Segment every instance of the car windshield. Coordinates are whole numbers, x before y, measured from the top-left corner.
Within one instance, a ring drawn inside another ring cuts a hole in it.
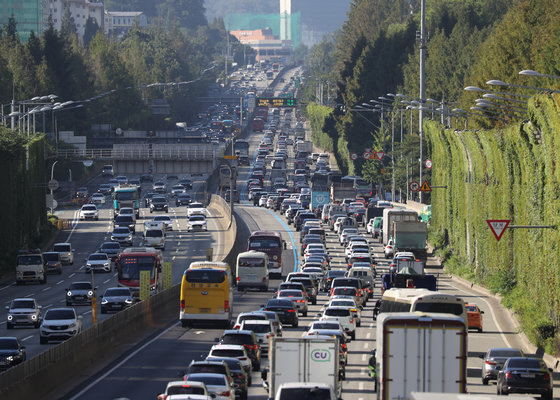
[[[53,251],[58,252],[69,252],[71,248],[71,246],[66,244],[59,244],[53,246]]]
[[[125,288],[116,288],[112,289],[107,289],[104,296],[106,297],[111,296],[130,296],[130,290]]]
[[[222,337],[221,342],[224,344],[231,344],[238,345],[253,344],[254,342],[252,336],[248,334],[244,334],[240,333],[241,334],[227,334]],[[252,329],[245,328],[243,329],[250,330]]]
[[[87,211],[93,211],[97,210],[97,207],[94,205],[84,205],[82,208],[82,210]]]
[[[329,304],[332,306],[352,307],[355,307],[355,303],[353,301],[347,300],[334,300]]]
[[[522,352],[517,349],[502,349],[498,350],[491,350],[489,354],[489,357],[499,357],[504,358],[517,357],[522,355]]]
[[[16,339],[14,338],[0,338],[0,349],[5,350],[14,350],[18,349],[18,344]]]
[[[249,314],[245,315],[240,315],[238,318],[238,322],[241,322],[245,320],[265,320],[267,319],[266,315],[256,314]]]
[[[113,230],[113,233],[118,234],[129,234],[130,232],[129,228],[127,227],[118,227]]]
[[[147,237],[163,237],[163,233],[161,230],[157,229],[146,230],[145,235]]]
[[[329,308],[325,310],[325,315],[328,316],[345,317],[350,315],[350,311],[347,309],[337,309]]]
[[[267,324],[265,324],[244,323],[242,327],[242,329],[249,330],[253,331],[255,334],[260,333],[267,333],[271,332],[270,326],[267,322]]]
[[[230,349],[214,349],[211,354],[214,356],[231,357],[244,357],[245,355],[243,351],[244,350]]]
[[[104,243],[101,248],[101,249],[108,250],[120,250],[120,245],[117,243],[112,242],[108,243]]]
[[[107,260],[107,258],[106,254],[93,254],[89,256],[89,260],[92,261],[103,260]]]
[[[354,296],[356,295],[356,291],[353,287],[352,289],[348,288],[335,288],[334,293],[332,294],[337,295]]]
[[[278,293],[278,297],[303,297],[303,293],[301,291],[295,290],[283,290]]]
[[[35,307],[35,302],[32,300],[13,300],[10,308],[15,309],[26,308],[30,309],[34,309]]]
[[[510,358],[507,364],[508,368],[517,368],[522,369],[526,368],[535,369],[539,369],[543,367],[542,362],[542,360],[534,358]]]
[[[91,289],[91,284],[88,282],[75,282],[70,285],[70,290],[82,289],[84,290]]]
[[[164,216],[157,216],[153,218],[153,221],[168,222],[172,221],[171,220],[169,216],[162,215]]]
[[[281,400],[296,400],[323,399],[327,399],[331,398],[331,391],[327,388],[312,387],[312,388],[306,387],[308,388],[283,388],[278,399]]]
[[[58,261],[60,257],[59,254],[59,253],[54,252],[52,253],[43,253],[43,258],[47,261]]]
[[[270,307],[292,307],[292,302],[289,300],[288,300],[273,299],[269,300],[267,304],[267,308]]]
[[[205,217],[202,215],[196,215],[189,217],[189,221],[205,221]]]
[[[466,311],[471,312],[476,312],[477,310],[476,306],[467,305],[465,306],[466,310]]]
[[[45,320],[58,320],[71,319],[75,319],[75,315],[73,310],[71,309],[60,309],[56,310],[48,310],[44,317]]]
[[[185,385],[177,386],[170,386],[167,390],[167,395],[182,395],[182,394],[186,395],[190,394],[197,395],[204,395],[206,394],[204,388],[196,386],[192,386],[188,384],[183,384]]]
[[[193,376],[189,376],[189,379],[193,380],[193,381],[205,383],[208,386],[226,386],[225,377],[226,376],[212,376],[200,374],[197,374]]]
[[[312,329],[316,330],[323,329],[340,329],[340,324],[337,322],[328,322],[324,321],[326,322],[314,322],[312,328]]]

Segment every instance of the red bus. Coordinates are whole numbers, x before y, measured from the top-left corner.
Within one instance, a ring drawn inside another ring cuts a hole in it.
[[[262,132],[264,129],[264,120],[261,118],[254,118],[252,122],[252,130],[256,132]]]
[[[123,250],[115,262],[117,273],[118,285],[130,288],[134,296],[139,296],[140,276],[140,271],[150,271],[150,294],[158,293],[162,288],[162,274],[163,258],[161,250],[147,247],[132,247]]]
[[[269,259],[269,275],[276,275],[281,277],[282,273],[282,252],[286,245],[285,241],[281,239],[281,235],[279,232],[271,231],[254,231],[248,240],[248,246],[247,251],[254,250],[262,252],[267,254]]]

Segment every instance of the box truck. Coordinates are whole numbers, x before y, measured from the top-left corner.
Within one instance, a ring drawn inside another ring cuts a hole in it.
[[[416,258],[422,261],[426,261],[427,257],[426,243],[428,232],[426,222],[417,221],[395,221],[393,224],[393,243],[394,253],[401,252],[412,252]]]
[[[380,234],[380,239],[384,245],[387,245],[389,239],[393,238],[393,226],[394,222],[409,221],[418,221],[418,215],[416,211],[399,207],[392,208],[384,208],[383,213],[383,231],[381,236]]]

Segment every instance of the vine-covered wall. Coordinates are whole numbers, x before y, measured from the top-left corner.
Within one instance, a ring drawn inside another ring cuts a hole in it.
[[[525,331],[536,344],[545,346],[547,351],[558,353],[560,347],[557,342],[560,314],[560,233],[558,229],[541,229],[537,228],[507,229],[498,243],[487,224],[486,219],[511,219],[511,225],[546,226],[553,225],[560,228],[560,162],[560,98],[559,94],[543,95],[532,97],[528,106],[529,118],[524,121],[499,130],[449,130],[429,120],[425,126],[433,161],[431,185],[447,185],[447,189],[432,190],[432,220],[431,235],[434,242],[440,249],[444,262],[448,269],[488,286],[492,290],[503,295],[505,305],[512,308],[518,315]]]

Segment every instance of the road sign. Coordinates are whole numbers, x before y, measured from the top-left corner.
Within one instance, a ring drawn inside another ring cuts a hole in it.
[[[352,152],[351,157],[352,160],[356,160],[358,157],[359,156],[355,153],[353,153]]]
[[[379,151],[374,153],[376,154],[375,155],[378,160],[382,160],[383,156],[384,158],[385,152]]]
[[[257,97],[256,102],[256,107],[264,107],[262,106],[271,107],[291,107],[295,106],[296,102],[293,98],[277,97]]]
[[[150,271],[142,270],[143,271],[140,271],[139,281],[140,279],[139,286],[139,296],[140,300],[147,300],[150,296]]]
[[[420,188],[420,186],[418,182],[416,181],[411,181],[409,184],[409,189],[413,192],[418,192],[418,191]]]
[[[49,189],[53,191],[57,190],[59,187],[59,182],[57,180],[53,179],[51,179],[48,183],[47,185],[48,189]]]
[[[429,169],[433,168],[432,167],[432,161],[428,159],[425,162],[425,167]]]
[[[370,159],[371,155],[372,154],[368,152],[364,152],[363,154],[363,158],[366,159]]]
[[[486,220],[486,221],[497,240],[498,241],[500,240],[503,234],[511,221],[512,220]]]
[[[419,190],[419,191],[424,192],[428,192],[432,190],[427,180],[425,180],[422,184],[422,185]]]
[[[224,155],[224,159],[237,160],[238,158],[238,156],[234,155]]]
[[[169,289],[171,288],[172,284],[172,263],[170,262],[164,262],[163,265],[163,286],[164,290]]]

